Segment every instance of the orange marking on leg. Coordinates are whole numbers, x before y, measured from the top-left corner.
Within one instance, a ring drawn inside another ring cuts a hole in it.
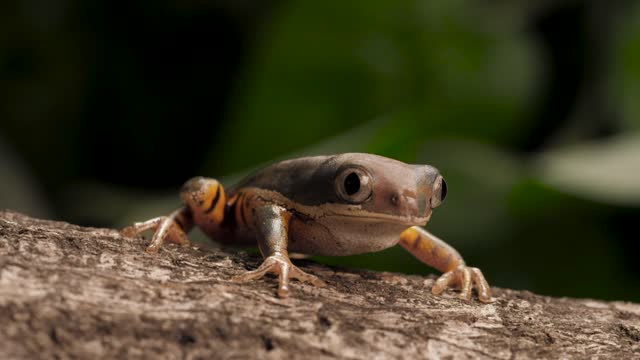
[[[423,230],[422,231],[412,227],[402,232],[400,236],[400,240],[399,244],[421,261],[443,272],[449,271],[464,263],[459,254],[451,247],[436,237]]]

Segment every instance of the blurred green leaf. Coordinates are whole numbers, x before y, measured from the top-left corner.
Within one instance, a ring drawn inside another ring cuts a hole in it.
[[[602,141],[587,143],[550,150],[540,155],[534,168],[534,175],[544,183],[558,190],[581,197],[609,204],[635,206],[640,205],[640,134],[613,137]]]

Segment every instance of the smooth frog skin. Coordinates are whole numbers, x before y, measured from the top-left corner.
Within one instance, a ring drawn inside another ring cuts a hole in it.
[[[133,236],[150,229],[155,232],[147,251],[154,253],[167,241],[183,245],[189,244],[186,234],[193,226],[197,226],[210,237],[224,243],[237,244],[257,244],[265,260],[259,268],[236,277],[235,281],[250,281],[261,277],[269,272],[279,275],[278,296],[288,297],[290,277],[319,286],[324,286],[324,282],[315,276],[303,272],[292,264],[288,255],[289,251],[306,254],[339,256],[379,251],[399,244],[420,260],[444,273],[434,284],[432,292],[437,295],[449,287],[460,287],[460,298],[470,299],[472,287],[477,287],[479,301],[491,302],[490,288],[479,269],[466,266],[462,258],[456,250],[422,228],[429,221],[433,209],[444,201],[447,191],[446,183],[436,168],[426,165],[411,165],[376,155],[360,153],[348,153],[339,155],[298,158],[277,163],[258,171],[227,190],[217,180],[200,177],[193,178],[185,183],[180,193],[184,206],[167,216],[152,219],[123,229],[122,234]]]

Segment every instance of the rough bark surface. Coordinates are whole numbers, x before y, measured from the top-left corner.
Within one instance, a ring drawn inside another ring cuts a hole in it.
[[[124,357],[129,358],[333,358],[362,359],[385,358],[518,359],[561,358],[640,358],[640,304],[552,298],[521,291],[494,289],[496,301],[488,305],[457,300],[453,291],[437,298],[429,293],[433,278],[332,268],[307,261],[297,262],[303,269],[319,276],[329,284],[321,289],[294,282],[292,297],[282,300],[274,297],[276,279],[270,278],[248,284],[231,283],[230,277],[257,266],[262,261],[255,255],[169,246],[156,255],[144,253],[146,240],[126,238],[113,229],[86,228],[65,223],[34,219],[5,210],[0,215],[0,358]]]

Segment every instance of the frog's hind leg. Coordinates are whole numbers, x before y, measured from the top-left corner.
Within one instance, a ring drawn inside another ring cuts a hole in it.
[[[193,221],[190,211],[187,207],[183,207],[168,215],[155,218],[142,222],[136,223],[121,230],[121,233],[126,236],[135,236],[152,229],[154,232],[150,245],[145,249],[148,253],[156,253],[165,241],[172,242],[182,246],[189,246],[189,241],[186,235],[193,225]]]
[[[172,242],[184,246],[189,244],[186,234],[194,225],[198,225],[205,233],[210,234],[215,232],[223,221],[226,199],[222,185],[214,179],[196,177],[187,181],[183,186],[180,193],[184,206],[166,216],[159,217],[135,224],[121,230],[122,234],[126,236],[134,236],[149,230],[153,230],[154,234],[150,244],[145,251],[155,253],[160,249],[165,241]]]

